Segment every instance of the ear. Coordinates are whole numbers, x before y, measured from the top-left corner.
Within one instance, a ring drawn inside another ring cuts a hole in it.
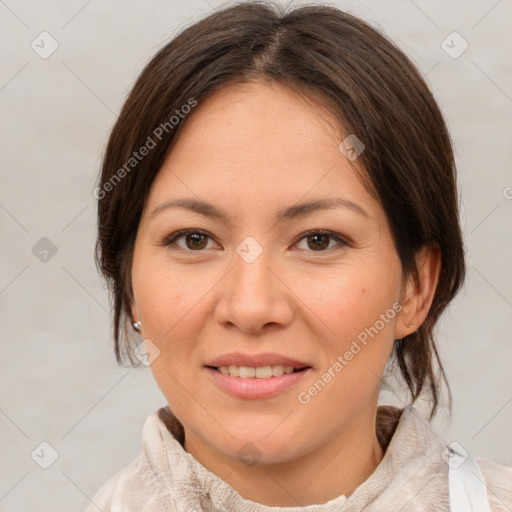
[[[138,319],[138,314],[134,305],[133,304],[131,309],[132,317],[133,321],[137,321]]]
[[[398,320],[395,335],[397,339],[401,339],[417,330],[424,321],[430,309],[434,297],[438,282],[441,266],[441,252],[438,247],[432,246],[424,247],[416,254],[416,263],[418,271],[418,281],[411,275],[407,280],[403,294],[402,307]]]

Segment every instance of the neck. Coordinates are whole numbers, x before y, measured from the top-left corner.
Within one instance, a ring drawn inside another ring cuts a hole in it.
[[[187,433],[184,448],[190,453],[205,467],[222,478],[244,498],[268,506],[283,507],[304,506],[324,503],[341,495],[349,495],[371,475],[382,459],[384,453],[376,435],[376,407],[366,412],[348,427],[316,450],[299,458],[275,464],[258,464],[248,467],[244,465],[238,460],[221,454],[201,439]]]

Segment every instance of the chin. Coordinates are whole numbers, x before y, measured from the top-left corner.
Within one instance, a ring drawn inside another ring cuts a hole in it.
[[[244,439],[239,439],[235,442],[231,442],[228,446],[224,447],[224,450],[227,455],[247,466],[262,465],[271,465],[283,463],[293,460],[296,456],[297,444],[291,436],[286,439],[277,439],[272,442],[268,440],[254,440],[249,437]]]
[[[297,436],[301,431],[282,426],[275,426],[280,424],[274,421],[267,425],[266,423],[257,425],[252,428],[245,428],[242,433],[239,430],[235,438],[228,437],[221,440],[222,444],[219,449],[231,457],[235,458],[247,465],[251,465],[256,463],[263,464],[274,464],[289,461],[300,454],[302,444],[307,447],[307,439],[303,444]],[[230,427],[236,429],[236,425]]]

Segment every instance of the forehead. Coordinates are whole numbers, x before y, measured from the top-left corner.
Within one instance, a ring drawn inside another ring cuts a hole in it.
[[[341,134],[339,124],[327,108],[314,98],[299,94],[286,86],[273,82],[250,82],[232,85],[222,88],[202,101],[186,121],[177,145],[206,149],[212,153],[220,152],[232,154],[238,152],[237,157],[255,158],[259,160],[263,157],[282,157],[286,155],[291,159],[297,159],[306,154],[312,156],[311,148],[315,144],[331,144],[337,148]],[[175,159],[181,155],[179,150],[174,152]]]
[[[330,111],[313,98],[305,97],[280,84],[252,82],[224,87],[201,102],[186,120],[179,137],[153,185],[149,200],[150,206],[173,197],[211,198],[224,204],[232,202],[242,206],[245,201],[265,203],[291,203],[306,199],[344,194],[354,200],[368,201],[368,194],[353,163],[340,151],[339,146],[344,136],[342,127]]]

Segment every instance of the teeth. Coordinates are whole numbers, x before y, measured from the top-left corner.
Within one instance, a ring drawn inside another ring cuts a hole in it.
[[[283,373],[293,373],[294,369],[294,366],[272,365],[256,367],[239,366],[231,365],[229,366],[221,366],[217,368],[222,374],[234,377],[249,378],[269,378],[273,376],[276,377],[283,375]]]
[[[282,365],[274,365],[270,368],[272,368],[272,376],[273,376],[277,377],[282,375],[284,372],[284,366]]]
[[[256,369],[253,367],[246,367],[243,366],[239,367],[239,376],[242,378],[248,378],[255,377],[256,375]]]
[[[255,370],[255,376],[258,378],[268,378],[272,377],[272,367],[270,366],[265,366],[263,367],[257,367]]]

